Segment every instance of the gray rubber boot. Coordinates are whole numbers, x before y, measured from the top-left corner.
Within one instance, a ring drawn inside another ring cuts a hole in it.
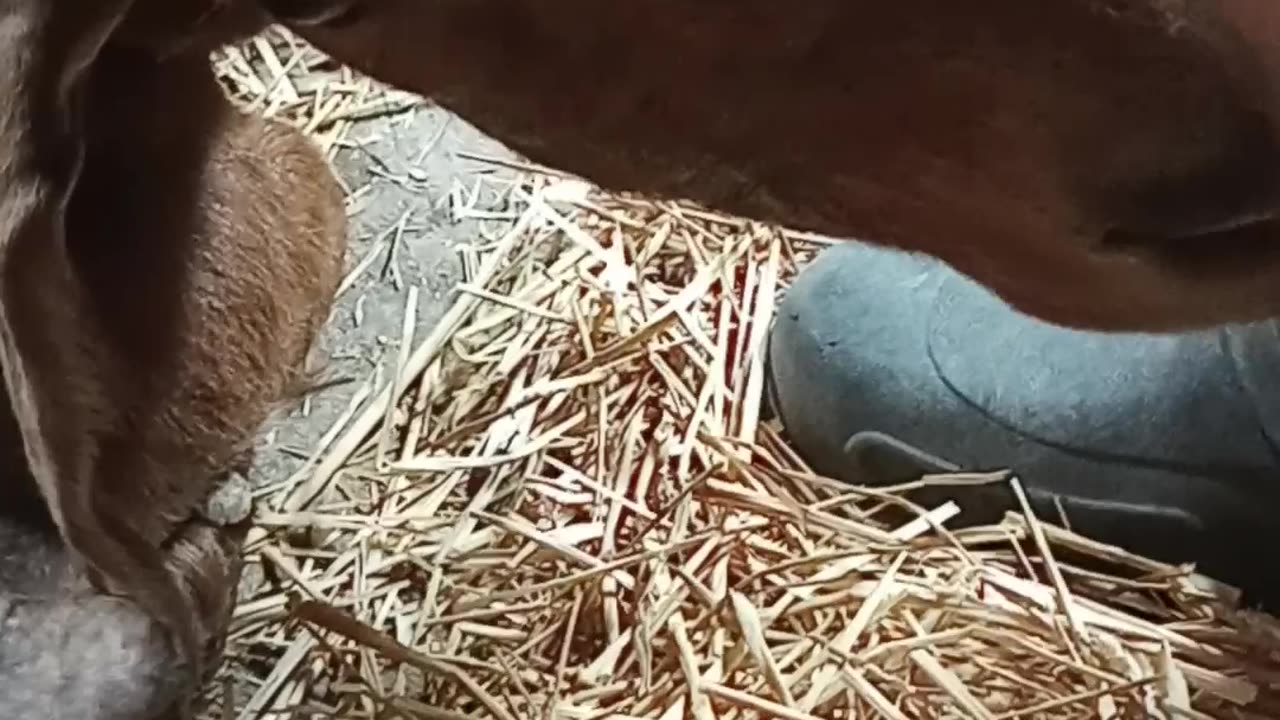
[[[1280,426],[1280,332],[1274,322],[1171,335],[1092,333],[1047,324],[1015,311],[981,287],[934,259],[850,242],[827,249],[797,277],[782,305],[770,341],[770,401],[800,453],[823,473],[855,483],[886,484],[913,479],[926,472],[1013,468],[1040,518],[1057,521],[1064,513],[1073,530],[1169,563],[1195,562],[1200,571],[1241,588],[1251,600],[1280,605],[1280,563],[1257,563],[1257,549],[1277,547],[1280,527],[1270,516],[1280,504],[1280,456],[1272,439]],[[954,496],[965,510],[960,525],[997,521],[1017,504],[1006,484],[975,488],[950,488],[928,501]]]

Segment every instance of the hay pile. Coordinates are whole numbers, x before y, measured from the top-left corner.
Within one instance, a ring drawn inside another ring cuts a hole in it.
[[[1279,717],[1280,636],[1275,621],[1229,610],[1229,594],[1184,570],[1130,556],[1019,514],[994,527],[947,531],[957,507],[913,508],[899,488],[875,491],[838,484],[811,473],[762,414],[763,348],[778,298],[818,241],[680,205],[607,195],[579,181],[534,172],[503,188],[518,219],[512,231],[464,252],[467,277],[454,307],[427,338],[405,337],[393,382],[353,411],[298,482],[281,483],[263,497],[246,555],[266,569],[269,581],[260,594],[243,600],[233,627],[226,684],[213,693],[213,717],[546,718],[902,718]],[[992,476],[933,478],[927,482],[1013,482],[1017,479]],[[1107,562],[1106,574],[1067,560],[1088,557]],[[473,196],[457,192],[453,212],[466,216]]]

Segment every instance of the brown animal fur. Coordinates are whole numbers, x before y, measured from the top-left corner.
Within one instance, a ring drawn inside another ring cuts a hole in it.
[[[161,547],[174,528],[188,519],[210,491],[210,481],[229,466],[299,378],[305,357],[327,315],[340,276],[345,245],[345,214],[339,189],[320,153],[294,130],[244,115],[230,107],[203,56],[157,64],[123,52],[100,60],[89,117],[92,138],[84,175],[69,210],[68,234],[72,260],[92,301],[86,306],[117,371],[105,405],[117,415],[111,430],[98,438],[99,465],[87,480],[87,501],[78,508],[85,544],[118,541],[117,553],[88,554],[96,569],[112,576]],[[203,587],[173,619],[207,621],[203,608],[228,587]],[[126,571],[120,590],[138,594]],[[215,623],[203,622],[204,637],[217,632]],[[122,292],[121,281],[127,278],[133,292]],[[115,236],[103,242],[106,228]]]
[[[771,0],[644,0],[604,3],[587,0],[364,0],[349,23],[293,28],[320,49],[393,85],[429,96],[534,161],[583,175],[609,188],[692,199],[738,214],[840,237],[852,237],[940,256],[1023,310],[1058,323],[1094,328],[1166,330],[1274,315],[1280,303],[1280,5],[1271,0],[839,0],[784,4]]]
[[[345,216],[339,189],[321,155],[298,132],[235,111],[217,85],[205,57],[187,54],[159,64],[146,54],[116,47],[95,60],[83,107],[46,103],[18,119],[0,114],[0,137],[9,151],[0,196],[0,313],[6,378],[40,498],[68,546],[83,558],[100,589],[130,597],[179,639],[181,654],[199,671],[206,642],[220,642],[235,585],[224,570],[200,559],[209,556],[180,538],[193,527],[193,514],[293,383],[333,299],[345,247]],[[73,128],[82,117],[87,139],[82,171],[76,180],[78,137],[69,129],[55,143],[41,138],[45,122]],[[10,78],[8,96],[21,100],[34,80],[43,93],[56,74]],[[58,24],[59,32],[22,38],[25,48],[72,47]],[[59,201],[73,187],[62,235]],[[46,19],[31,9],[32,24]]]
[[[690,199],[761,220],[933,254],[972,276],[1024,311],[1064,325],[1119,330],[1172,330],[1271,316],[1280,310],[1280,6],[1270,0],[982,0],[830,1],[785,8],[768,0],[649,0],[620,4],[568,0],[550,5],[522,0],[140,0],[133,15],[170,17],[170,23],[137,23],[154,37],[172,37],[177,6],[196,18],[204,48],[242,37],[265,26],[264,8],[331,55],[394,85],[430,96],[536,161],[584,175],[607,187]]]
[[[39,390],[29,381],[41,348],[28,344],[42,333],[28,333],[22,316],[37,304],[24,294],[31,255],[45,257],[65,247],[65,206],[79,176],[84,153],[81,110],[86,70],[127,10],[128,0],[47,3],[42,0],[0,0],[0,97],[5,98],[0,115],[0,362],[14,404],[23,417],[21,425],[10,414],[8,430],[23,433],[20,447],[0,448],[8,462],[17,457],[25,467],[28,454],[44,480],[37,494],[44,496],[56,493],[50,441],[40,430],[54,426],[47,415],[58,406],[51,384]],[[49,279],[56,285],[66,277],[60,272]]]

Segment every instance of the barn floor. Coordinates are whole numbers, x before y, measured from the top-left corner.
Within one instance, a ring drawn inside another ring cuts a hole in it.
[[[1015,514],[996,527],[937,532],[960,508],[950,502],[907,521],[880,517],[899,508],[897,494],[836,484],[812,474],[761,416],[759,347],[782,287],[810,254],[790,234],[700,210],[592,195],[593,208],[546,236],[527,228],[556,214],[546,197],[571,198],[573,183],[559,181],[510,206],[486,175],[512,173],[513,155],[456,116],[430,103],[377,87],[287,38],[270,33],[214,58],[220,75],[238,102],[303,128],[327,152],[348,192],[349,271],[318,349],[329,383],[264,430],[252,478],[261,502],[223,679],[214,686],[207,718],[360,717],[601,717],[606,706],[622,717],[681,717],[731,709],[739,717],[936,717],[938,708],[964,708],[973,717],[1276,717],[1277,630],[1255,615],[1224,608],[1181,569],[1133,557]],[[471,340],[514,347],[527,373],[468,346],[423,342],[457,298],[466,246],[496,261],[469,263],[476,290],[513,301],[533,287],[550,306],[539,310],[464,297]],[[367,431],[400,424],[412,439],[388,450],[410,460],[409,470],[379,471],[382,447],[356,458]],[[402,347],[434,351],[429,383],[373,398],[398,375]],[[634,285],[586,282],[571,271],[584,257],[639,280]],[[414,473],[449,477],[412,499],[399,482]],[[603,306],[603,286],[616,316],[600,325],[564,321]],[[1057,556],[1107,560],[1119,574],[1080,571]],[[523,249],[547,253],[509,273],[491,270]],[[516,324],[531,318],[556,328],[558,343]],[[650,333],[666,312],[683,313],[668,334]],[[709,293],[719,272],[742,280]],[[302,485],[317,491],[306,503],[290,503]],[[671,427],[703,428],[673,443]],[[520,213],[523,229],[495,244]],[[606,226],[616,257],[595,240]],[[788,617],[765,635],[760,618]],[[563,359],[564,374],[537,375]],[[615,352],[644,342],[644,353]],[[535,466],[511,463],[537,454]]]

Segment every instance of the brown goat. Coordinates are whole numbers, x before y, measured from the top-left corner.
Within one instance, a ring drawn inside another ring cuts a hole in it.
[[[0,326],[6,380],[37,494],[66,545],[51,548],[44,564],[61,576],[89,578],[96,589],[136,600],[135,610],[161,623],[194,675],[167,661],[171,674],[191,680],[221,641],[235,587],[226,549],[235,536],[200,524],[195,515],[219,478],[244,454],[260,426],[300,380],[304,358],[328,314],[340,275],[345,247],[345,215],[339,188],[321,154],[297,131],[237,112],[219,88],[205,57],[187,52],[161,63],[145,52],[110,46],[99,56],[84,50],[41,74],[20,61],[0,64],[11,80],[6,91],[21,111],[23,102],[45,101],[25,115],[0,114],[0,137],[13,162],[0,164],[0,238]],[[28,612],[24,634],[0,636],[0,648],[29,655],[41,636],[35,620],[106,606],[107,599],[88,595]],[[33,28],[58,28],[92,12],[59,2],[28,10]],[[72,47],[64,35],[33,33],[0,51],[24,50],[38,57]],[[47,647],[52,656],[84,660],[84,646]],[[20,480],[11,473],[6,493],[23,494]],[[71,86],[74,101],[50,102]],[[17,677],[0,678],[0,696],[7,682],[27,682]],[[60,566],[84,560],[84,571]],[[88,75],[75,74],[90,60]]]
[[[294,30],[330,55],[391,84],[429,96],[532,160],[584,176],[607,187],[696,200],[737,214],[837,237],[852,237],[938,256],[985,284],[1018,308],[1057,323],[1104,329],[1167,330],[1264,317],[1280,312],[1280,7],[1274,0],[832,0],[786,3],[769,0],[636,0],[629,2],[502,0],[364,0],[334,24],[293,23]],[[323,18],[325,5],[345,10],[348,0],[261,0],[264,6]]]

